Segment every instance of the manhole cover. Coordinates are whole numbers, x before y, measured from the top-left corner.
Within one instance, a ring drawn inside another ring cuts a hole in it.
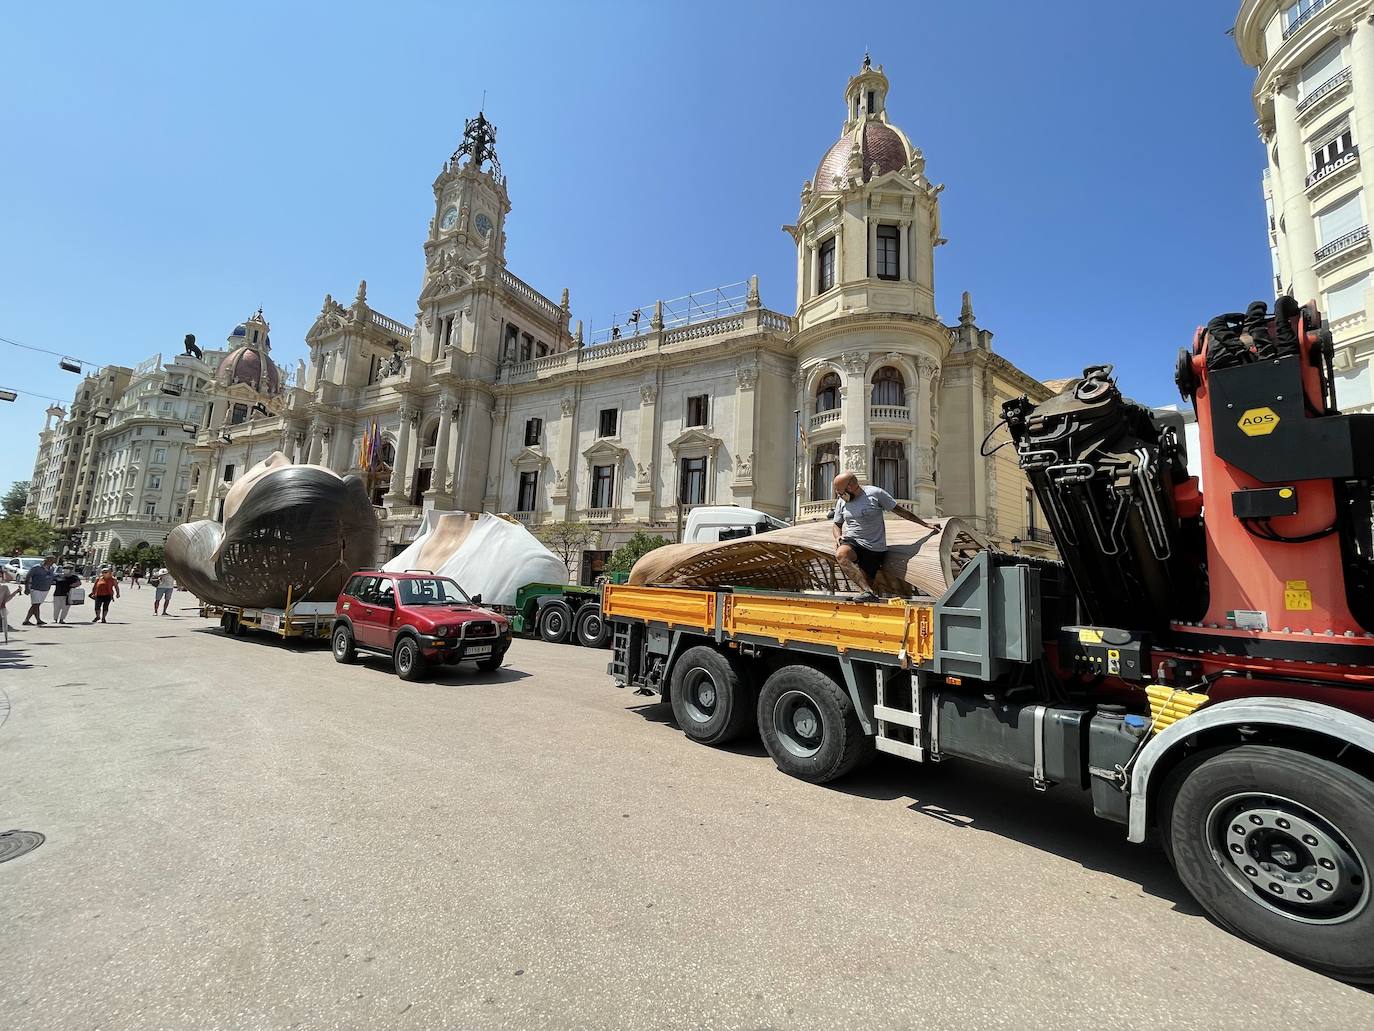
[[[34,850],[44,843],[45,837],[42,833],[23,830],[11,830],[0,834],[0,863],[20,857]]]

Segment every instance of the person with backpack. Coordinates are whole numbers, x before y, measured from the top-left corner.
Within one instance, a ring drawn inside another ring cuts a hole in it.
[[[108,612],[112,599],[119,596],[120,592],[118,579],[112,572],[109,566],[103,566],[100,571],[92,586],[91,594],[94,606],[94,616],[92,622],[106,623]]]
[[[71,591],[81,585],[82,581],[71,565],[63,566],[53,583],[53,613],[54,621],[60,625],[65,625],[70,605]]]

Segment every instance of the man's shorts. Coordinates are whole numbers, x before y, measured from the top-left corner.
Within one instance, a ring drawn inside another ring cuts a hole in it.
[[[28,601],[30,605],[41,605],[46,601],[50,593],[50,589],[44,590],[31,590],[28,597]]]
[[[884,562],[886,552],[873,550],[859,544],[851,538],[842,537],[839,543],[850,546],[856,553],[858,566],[870,580],[874,578]]]
[[[155,604],[165,599],[171,599],[175,588],[167,587],[157,587],[155,593]]]

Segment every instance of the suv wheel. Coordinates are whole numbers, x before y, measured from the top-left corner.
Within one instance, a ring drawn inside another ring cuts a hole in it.
[[[418,643],[413,637],[405,636],[397,643],[394,654],[394,662],[395,670],[399,678],[405,681],[414,681],[423,677],[425,672],[425,662]]]
[[[356,650],[352,634],[346,625],[341,624],[334,629],[331,642],[333,657],[337,663],[352,663],[356,658]]]

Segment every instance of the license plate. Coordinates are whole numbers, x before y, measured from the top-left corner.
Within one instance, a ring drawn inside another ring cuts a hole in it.
[[[465,656],[469,657],[486,656],[491,654],[492,650],[492,645],[485,645],[468,648],[465,652]]]

